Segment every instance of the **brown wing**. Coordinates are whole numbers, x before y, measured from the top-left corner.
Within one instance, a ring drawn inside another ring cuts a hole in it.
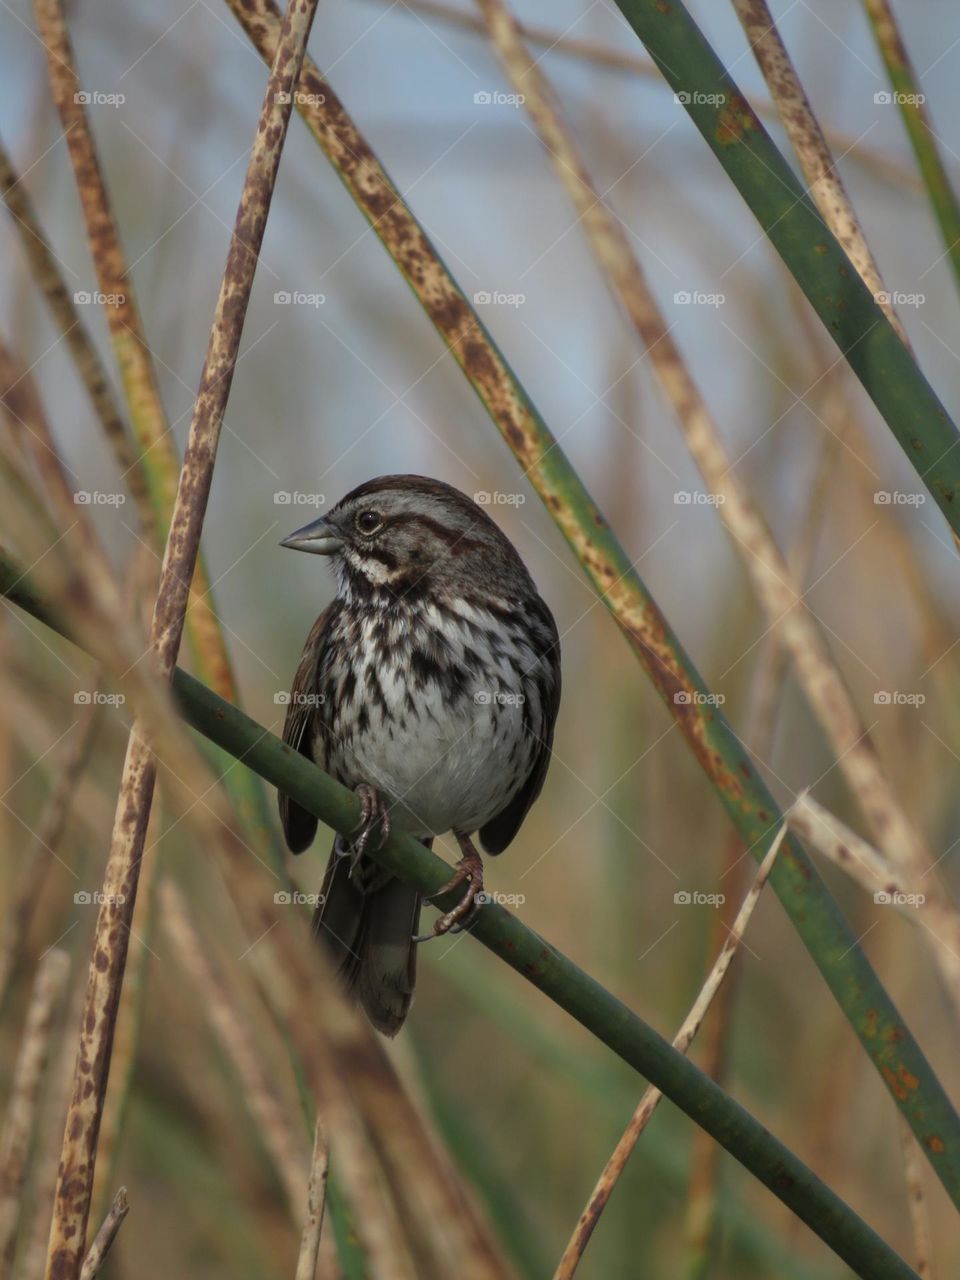
[[[493,855],[501,853],[512,841],[543,786],[549,764],[561,692],[560,643],[555,623],[547,605],[538,598],[535,616],[531,620],[540,638],[540,665],[537,673],[532,673],[528,680],[538,691],[543,717],[538,750],[527,780],[505,808],[480,829],[481,844],[487,853]]]
[[[327,629],[337,603],[335,600],[318,618],[310,632],[294,677],[283,729],[283,741],[309,759],[313,759],[313,726],[317,703],[307,696],[316,692],[318,670],[325,643]],[[294,855],[303,851],[313,842],[318,823],[315,817],[280,791],[278,795],[280,817],[287,845]]]

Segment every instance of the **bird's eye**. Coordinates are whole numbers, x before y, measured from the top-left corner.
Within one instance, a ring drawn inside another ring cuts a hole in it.
[[[377,531],[381,526],[382,522],[381,516],[376,512],[372,510],[361,511],[357,516],[355,522],[358,530],[365,535],[370,535]]]

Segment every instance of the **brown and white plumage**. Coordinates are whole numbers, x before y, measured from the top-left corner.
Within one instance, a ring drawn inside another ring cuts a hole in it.
[[[498,854],[511,842],[542,787],[548,764],[560,693],[559,642],[553,618],[513,546],[484,510],[451,486],[419,476],[389,476],[373,480],[348,494],[327,516],[287,539],[286,544],[332,556],[338,580],[337,597],[315,622],[296,673],[283,738],[349,787],[374,787],[396,825],[425,840],[452,830],[462,844],[476,830],[487,853]],[[338,967],[377,1027],[392,1034],[401,1026],[412,995],[419,896],[363,858],[355,871],[335,850],[327,871],[317,925],[335,953]],[[317,823],[311,815],[281,794],[280,812],[289,848],[298,853],[312,842]]]

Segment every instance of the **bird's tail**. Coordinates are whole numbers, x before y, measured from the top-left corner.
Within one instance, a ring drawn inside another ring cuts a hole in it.
[[[328,863],[313,928],[328,950],[349,996],[360,1003],[373,1025],[386,1036],[396,1036],[405,1019],[412,1002],[416,975],[416,945],[413,940],[418,930],[421,897],[418,891],[376,866],[370,859],[363,857],[351,876],[352,857],[333,852]]]

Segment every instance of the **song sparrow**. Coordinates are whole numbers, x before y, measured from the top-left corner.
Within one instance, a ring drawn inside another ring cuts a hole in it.
[[[413,474],[375,478],[351,492],[326,515],[289,536],[281,545],[332,557],[338,594],[312,628],[295,676],[284,728],[284,740],[360,795],[365,819],[349,844],[337,838],[325,875],[315,928],[327,942],[346,985],[378,1029],[393,1036],[404,1022],[413,994],[420,895],[364,855],[372,831],[387,832],[391,821],[430,845],[432,837],[452,830],[463,856],[447,889],[466,884],[462,901],[435,924],[435,933],[457,927],[473,913],[483,888],[483,864],[469,837],[478,830],[484,851],[497,855],[511,842],[544,783],[560,696],[559,638],[554,620],[514,547],[481,507],[447,484]],[[315,817],[281,793],[280,813],[288,847],[297,854],[312,842],[318,825]]]

